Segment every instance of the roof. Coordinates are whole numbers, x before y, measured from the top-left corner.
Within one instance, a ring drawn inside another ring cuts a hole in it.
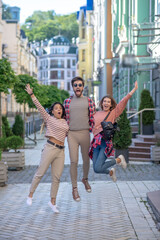
[[[49,45],[70,45],[70,41],[68,40],[69,39],[61,35],[57,35],[59,36],[56,36],[50,39],[49,41]]]
[[[68,53],[66,54],[76,54],[77,47],[71,46],[69,49]]]

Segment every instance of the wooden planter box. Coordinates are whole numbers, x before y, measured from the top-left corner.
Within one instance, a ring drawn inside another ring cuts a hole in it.
[[[7,163],[5,163],[1,161],[0,164],[0,186],[5,186],[8,179],[8,168]]]
[[[151,146],[151,160],[153,161],[160,162],[160,147],[158,146]]]
[[[25,164],[25,153],[23,152],[3,152],[2,155],[2,160],[3,162],[7,162],[8,168],[17,168],[15,169],[20,170],[24,168]]]

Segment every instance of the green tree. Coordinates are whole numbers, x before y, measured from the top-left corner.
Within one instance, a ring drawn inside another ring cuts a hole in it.
[[[24,128],[24,126],[22,118],[20,115],[16,115],[15,117],[15,121],[12,128],[12,131],[14,135],[19,136],[22,138],[23,138]]]
[[[14,149],[15,151],[16,153],[17,151],[17,149],[23,146],[24,142],[23,144],[23,139],[19,136],[11,136],[6,139],[6,143],[9,149]]]
[[[132,141],[131,142],[132,136],[132,135],[130,123],[129,119],[127,119],[127,117],[126,108],[120,116],[117,122],[118,124],[119,129],[120,127],[120,131],[116,131],[116,132],[113,138],[113,144],[115,149],[127,149],[130,145]]]
[[[139,111],[146,108],[154,108],[154,105],[152,97],[150,95],[150,91],[146,89],[144,89],[141,94],[141,98],[140,102]],[[142,121],[143,125],[148,125],[152,124],[155,118],[155,114],[154,111],[144,111],[142,115]],[[139,117],[139,123],[140,121],[140,115]]]
[[[23,104],[24,110],[24,126],[23,130],[24,128],[23,136],[24,138],[25,132],[25,122],[26,108],[26,104],[31,104],[29,105],[33,104],[30,96],[25,90],[25,88],[26,84],[30,84],[30,86],[34,88],[34,90],[35,92],[38,87],[38,83],[37,79],[33,78],[33,77],[26,74],[22,74],[18,76],[19,80],[19,82],[15,85],[14,86],[13,93],[15,94],[16,100],[18,103]]]
[[[45,108],[49,108],[54,102],[62,102],[61,99],[61,90],[57,89],[58,88],[53,85],[47,85],[46,87],[48,99],[47,103],[45,104],[44,105]]]
[[[8,94],[9,93],[8,89],[13,87],[15,83],[18,83],[18,79],[15,74],[12,68],[11,69],[11,65],[10,63],[7,59],[3,58],[4,59],[0,59],[0,138],[2,135],[2,118],[1,101],[1,96],[2,92],[6,94]]]
[[[2,126],[3,124],[2,128],[3,126],[3,132],[4,130],[3,135],[4,137],[8,137],[13,135],[10,125],[6,116],[2,116]]]
[[[63,103],[66,98],[69,98],[69,92],[64,90],[62,90],[60,91],[61,97],[61,101],[62,105]]]
[[[26,36],[29,38],[29,42],[34,40],[39,41],[52,38],[54,36],[59,34],[63,35],[69,39],[71,41],[73,37],[78,37],[78,26],[76,17],[76,13],[75,13],[68,15],[56,15],[54,11],[50,11],[45,12],[39,11],[35,11],[32,16],[28,17],[25,22],[25,23],[22,27],[22,28],[25,32]]]

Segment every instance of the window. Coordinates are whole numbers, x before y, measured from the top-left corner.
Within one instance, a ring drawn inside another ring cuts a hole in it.
[[[70,71],[67,71],[67,77],[70,77]]]
[[[74,79],[75,75],[75,71],[72,72],[72,76]]]
[[[82,50],[82,61],[85,61],[85,50]]]
[[[52,82],[51,85],[53,85],[57,87],[57,82]]]
[[[64,60],[56,59],[55,60],[51,60],[51,62],[50,65],[51,63],[50,68],[64,68]]]
[[[72,60],[72,66],[75,66],[76,63],[75,60]]]
[[[70,91],[70,82],[67,82],[67,90]]]
[[[57,70],[59,71],[51,71],[50,74],[50,78],[53,79],[64,79],[64,71],[63,71]]]
[[[68,59],[67,62],[67,68],[70,68],[70,59]]]
[[[82,28],[82,39],[85,39],[85,28]]]

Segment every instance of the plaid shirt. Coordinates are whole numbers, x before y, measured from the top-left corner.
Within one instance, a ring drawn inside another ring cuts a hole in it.
[[[92,99],[88,98],[89,112],[89,124],[90,128],[89,131],[91,132],[94,125],[94,118],[95,108],[95,104]],[[66,119],[69,126],[69,118],[70,120],[69,115],[70,111],[69,108],[71,101],[73,97],[72,95],[70,98],[64,100],[64,106],[66,115]]]
[[[92,160],[93,158],[93,151],[95,147],[96,149],[98,145],[101,145],[101,141],[103,136],[104,135],[100,133],[95,136],[94,137],[90,145],[89,152],[89,156]],[[111,156],[114,156],[114,152],[115,152],[113,148],[112,140],[108,141],[104,141],[106,142],[106,147],[104,153],[106,155],[106,159],[107,158]]]

